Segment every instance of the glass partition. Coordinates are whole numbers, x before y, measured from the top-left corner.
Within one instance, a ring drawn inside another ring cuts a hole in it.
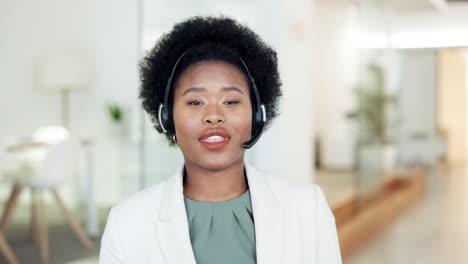
[[[358,171],[356,181],[357,192],[362,206],[364,206],[378,196],[387,176],[397,169],[397,138],[399,113],[398,108],[398,95],[400,88],[398,75],[399,67],[394,49],[390,46],[390,27],[389,22],[391,14],[384,1],[361,0],[358,5],[361,34],[360,47],[359,79],[355,90],[358,106],[356,113],[359,129],[356,150],[357,165]]]

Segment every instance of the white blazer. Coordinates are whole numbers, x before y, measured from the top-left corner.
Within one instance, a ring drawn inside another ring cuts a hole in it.
[[[251,198],[255,229],[257,264],[342,264],[334,217],[319,186],[271,176],[257,170],[246,164],[246,172]],[[159,184],[137,193],[111,209],[101,243],[99,264],[196,264],[191,245],[183,195],[182,168],[174,176]]]

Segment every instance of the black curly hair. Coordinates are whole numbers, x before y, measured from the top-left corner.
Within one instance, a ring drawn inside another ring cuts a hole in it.
[[[235,66],[245,75],[248,80],[245,68],[241,63],[239,56],[245,62],[258,88],[262,102],[265,106],[267,119],[266,128],[278,114],[279,99],[282,95],[280,77],[279,77],[276,52],[261,40],[259,36],[247,27],[228,17],[222,16],[220,17],[193,17],[175,25],[169,33],[164,34],[140,62],[140,73],[141,85],[139,97],[142,101],[143,108],[149,115],[154,126],[159,133],[164,132],[159,122],[159,106],[164,100],[164,95],[167,84],[175,63],[183,53],[187,52],[179,63],[173,77],[170,98],[168,107],[172,112],[172,97],[180,75],[191,65],[205,61],[223,61]],[[173,145],[172,135],[166,133],[169,142]],[[251,83],[248,82],[251,89]]]

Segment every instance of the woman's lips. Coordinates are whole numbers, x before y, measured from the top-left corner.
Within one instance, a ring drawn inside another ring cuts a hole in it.
[[[229,143],[230,137],[226,130],[222,129],[211,129],[203,132],[199,139],[200,143],[208,149],[211,150],[218,150],[223,148]]]

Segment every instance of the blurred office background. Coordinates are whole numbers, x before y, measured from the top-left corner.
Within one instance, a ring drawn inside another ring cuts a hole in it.
[[[248,25],[278,52],[284,94],[280,116],[247,156],[248,161],[261,169],[321,186],[336,217],[345,264],[468,263],[468,184],[466,167],[468,138],[468,0],[198,0],[141,0],[137,1],[105,0],[0,0],[0,210],[4,211],[0,226],[0,263],[97,263],[100,239],[109,208],[137,191],[158,183],[170,176],[184,162],[180,150],[167,145],[164,137],[156,132],[137,99],[139,86],[138,61],[163,33],[169,31],[174,23],[195,15],[228,15]],[[46,186],[51,192],[40,191]]]

